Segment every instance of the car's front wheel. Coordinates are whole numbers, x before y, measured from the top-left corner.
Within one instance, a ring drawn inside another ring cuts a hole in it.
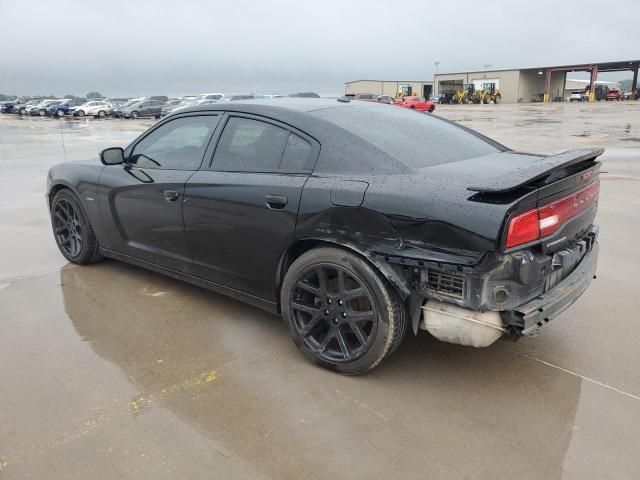
[[[360,374],[372,369],[393,352],[403,338],[406,328],[406,316],[403,306],[394,290],[365,260],[354,254],[338,248],[317,248],[304,253],[290,267],[285,277],[281,292],[281,308],[291,336],[300,350],[313,361],[323,367],[347,374]]]
[[[139,117],[139,113],[136,111],[132,111],[130,115],[132,119],[137,119]]]
[[[85,116],[85,112],[83,110],[79,110],[77,113],[77,116],[81,117]]]
[[[44,109],[40,109],[38,112],[39,117],[40,116],[44,116],[46,115],[46,111]]]
[[[101,118],[105,118],[106,116],[106,112],[101,110],[98,113],[98,117]]]
[[[92,263],[102,259],[98,249],[98,242],[92,227],[75,194],[67,189],[62,189],[55,196],[51,204],[51,220],[54,236],[59,249],[65,258],[73,263],[82,264]]]
[[[56,113],[57,116],[59,117],[63,117],[65,114],[66,113],[62,110],[58,110]]]

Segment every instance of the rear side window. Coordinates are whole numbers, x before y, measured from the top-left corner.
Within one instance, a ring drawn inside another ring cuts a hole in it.
[[[279,167],[280,170],[290,171],[311,170],[313,166],[313,160],[312,155],[313,149],[311,144],[306,140],[296,134],[290,133],[285,147]]]
[[[458,126],[428,114],[416,112],[405,108],[392,108],[386,105],[362,102],[362,104],[317,110],[310,113],[343,128],[365,140],[409,167],[416,169],[452,162],[489,154],[504,150],[504,148]]]
[[[215,170],[222,171],[255,172],[262,172],[277,171],[280,167],[284,149],[288,141],[289,131],[266,122],[242,117],[231,117],[228,121],[218,143],[214,156],[212,165]]]

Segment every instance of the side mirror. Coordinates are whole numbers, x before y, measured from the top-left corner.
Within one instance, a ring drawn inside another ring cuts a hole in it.
[[[114,147],[103,150],[100,154],[101,161],[105,165],[116,165],[124,163],[124,150],[120,147]]]

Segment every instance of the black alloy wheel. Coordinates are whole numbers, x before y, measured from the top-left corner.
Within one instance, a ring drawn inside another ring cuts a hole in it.
[[[367,350],[376,332],[376,321],[377,311],[370,291],[356,275],[339,265],[320,264],[312,267],[301,275],[295,285],[294,300],[291,304],[294,328],[310,349],[315,352],[319,359],[334,362],[347,362],[355,360]]]
[[[348,374],[360,374],[372,369],[393,352],[401,342],[406,330],[406,314],[396,292],[371,264],[361,257],[344,249],[329,247],[319,247],[306,252],[296,259],[286,273],[280,295],[283,316],[291,337],[301,351],[314,362],[325,368]]]
[[[92,227],[77,197],[71,190],[64,188],[56,193],[51,204],[51,222],[54,235],[57,244],[64,257],[71,262],[79,264],[89,264],[103,259],[99,252],[98,242]]]
[[[82,250],[83,241],[82,236],[82,226],[77,212],[74,206],[66,199],[61,199],[54,205],[53,212],[53,226],[58,244],[62,250],[72,257],[77,257]]]

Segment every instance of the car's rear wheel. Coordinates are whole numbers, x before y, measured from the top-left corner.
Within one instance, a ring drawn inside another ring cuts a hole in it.
[[[42,109],[41,109],[38,111],[38,115],[41,116],[45,116],[46,114],[46,110]]]
[[[59,249],[65,258],[73,263],[82,264],[92,263],[102,259],[99,252],[97,239],[90,223],[79,201],[73,192],[67,189],[62,189],[55,196],[51,205],[51,221],[55,239]]]
[[[429,113],[433,113],[434,109],[435,111],[435,106],[431,105],[433,106],[430,106],[429,111],[428,109]]]
[[[139,113],[136,111],[131,112],[131,115],[130,115],[132,119],[137,119],[139,117]]]
[[[314,362],[326,368],[348,374],[360,374],[372,369],[393,352],[402,339],[406,329],[405,311],[395,292],[388,284],[365,260],[347,251],[336,248],[317,248],[309,251],[299,257],[290,267],[285,277],[281,292],[281,305],[284,318],[292,338],[300,350]]]
[[[77,115],[81,117],[85,116],[85,112],[83,110],[79,110],[77,113]]]
[[[26,113],[26,109],[24,108],[20,108],[19,110],[19,114],[21,115],[25,115]]]

